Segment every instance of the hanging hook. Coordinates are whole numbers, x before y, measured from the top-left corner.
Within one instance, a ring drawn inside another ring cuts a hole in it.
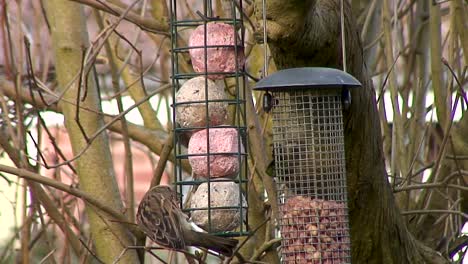
[[[266,91],[263,96],[263,110],[267,113],[269,113],[271,110],[273,106],[273,98],[272,94],[271,94],[267,91]]]
[[[350,91],[348,88],[344,88],[342,89],[342,93],[341,97],[342,99],[343,108],[345,111],[349,110],[349,109],[351,105],[352,99]]]

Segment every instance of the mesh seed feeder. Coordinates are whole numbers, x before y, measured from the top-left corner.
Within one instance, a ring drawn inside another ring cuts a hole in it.
[[[247,225],[247,156],[245,114],[245,80],[244,63],[245,59],[243,51],[244,35],[242,5],[242,1],[230,1],[230,8],[224,9],[224,14],[218,14],[213,10],[218,10],[210,0],[194,1],[192,7],[196,16],[189,19],[180,19],[187,16],[185,4],[179,9],[177,0],[170,0],[171,21],[172,65],[174,143],[175,165],[175,185],[180,198],[180,206],[195,224],[209,233],[222,236],[239,236],[248,234]],[[191,170],[191,176],[186,172]],[[225,82],[230,84],[227,88]]]
[[[352,76],[339,70],[327,68],[296,68],[279,71],[259,81],[254,89],[265,91],[263,102],[265,110],[272,112],[275,168],[280,210],[279,221],[279,233],[282,239],[281,258],[283,263],[342,264],[351,262],[345,162],[344,138],[342,108],[350,103],[349,88],[360,87],[360,83]]]

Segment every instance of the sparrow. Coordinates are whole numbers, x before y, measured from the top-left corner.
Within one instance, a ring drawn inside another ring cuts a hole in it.
[[[171,249],[182,250],[189,246],[202,247],[219,253],[229,257],[233,255],[233,250],[237,245],[238,241],[234,239],[220,237],[213,235],[196,231],[194,229],[189,221],[189,217],[180,209],[176,193],[168,186],[159,185],[149,189],[142,199],[138,207],[136,218],[137,224],[150,239],[160,245]]]

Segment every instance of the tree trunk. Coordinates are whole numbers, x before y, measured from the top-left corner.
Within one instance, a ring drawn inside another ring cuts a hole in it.
[[[348,72],[354,76],[362,83],[364,87],[352,90],[352,104],[350,109],[344,113],[346,158],[352,245],[352,263],[446,263],[447,261],[434,251],[423,246],[419,241],[415,240],[407,228],[404,219],[401,217],[388,181],[382,147],[382,140],[374,90],[365,66],[359,34],[348,3],[345,1],[345,32]],[[278,69],[309,66],[321,66],[342,69],[340,17],[340,0],[283,1],[279,0],[269,0],[267,4],[267,29],[269,46]],[[256,0],[257,10],[261,10],[261,0]],[[256,16],[261,21],[261,13]]]
[[[79,157],[76,162],[79,179],[79,188],[111,207],[123,212],[123,206],[115,178],[107,137],[105,133],[100,134],[92,143],[87,143],[85,136],[89,137],[103,125],[102,116],[91,111],[100,111],[99,95],[91,75],[83,74],[83,81],[79,84],[79,75],[82,62],[83,50],[88,46],[88,40],[83,11],[80,5],[64,0],[45,0],[47,14],[50,22],[53,41],[57,75],[60,90],[63,94],[63,98],[59,103],[65,118],[65,125],[69,134],[74,156],[86,149]],[[87,215],[89,219],[91,234],[98,258],[105,263],[111,263],[116,260],[123,251],[125,246],[132,245],[130,234],[123,224],[113,223],[108,215],[87,205]],[[119,263],[139,263],[135,251],[130,250],[120,259]],[[76,105],[77,102],[82,108],[78,109]]]

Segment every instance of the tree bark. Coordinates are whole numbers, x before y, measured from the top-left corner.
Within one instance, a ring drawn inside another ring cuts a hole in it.
[[[447,261],[434,251],[424,246],[412,236],[399,212],[387,178],[382,146],[382,140],[374,90],[364,63],[363,53],[358,31],[349,4],[345,0],[345,29],[348,72],[354,76],[363,84],[362,88],[352,90],[352,104],[350,109],[344,113],[346,158],[352,245],[352,263],[446,263]],[[269,0],[267,4],[267,29],[269,46],[278,69],[297,67],[321,66],[342,69],[340,14],[340,0],[283,1],[279,0]],[[257,10],[261,11],[261,0],[256,0]],[[257,13],[257,18],[261,22],[261,14]]]
[[[82,62],[83,50],[87,47],[88,39],[82,7],[78,4],[63,0],[47,0],[46,5],[46,10],[51,26],[58,83],[65,100],[59,102],[65,118],[65,125],[69,134],[74,155],[80,153],[88,144],[84,135],[91,135],[104,124],[101,116],[95,113],[81,110],[74,105],[66,102],[75,102],[90,109],[99,110],[100,106],[99,95],[92,78],[84,74],[82,84],[77,76],[80,72]],[[103,132],[76,161],[76,166],[79,179],[79,188],[93,196],[105,204],[121,211],[123,210],[123,206],[115,178],[108,142],[107,135]],[[87,214],[89,218],[91,233],[97,255],[103,263],[111,263],[117,259],[126,246],[132,245],[131,236],[123,224],[111,222],[109,216],[101,211],[97,211],[94,207],[86,206]],[[130,250],[120,259],[120,263],[139,263],[135,251]]]

